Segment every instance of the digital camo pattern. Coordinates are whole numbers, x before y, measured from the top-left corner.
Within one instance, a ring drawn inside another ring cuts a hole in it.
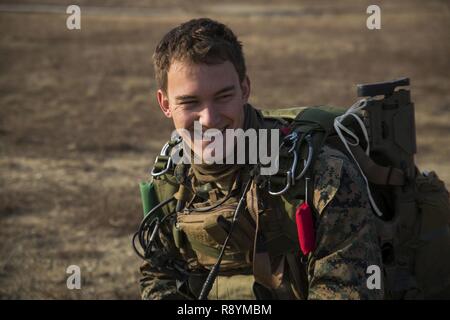
[[[145,300],[179,299],[183,299],[183,297],[177,293],[176,286],[176,282],[173,276],[162,271],[157,265],[165,265],[169,259],[179,258],[179,253],[175,246],[171,235],[167,229],[160,229],[159,234],[162,243],[164,247],[160,255],[155,255],[153,259],[150,259],[142,264],[140,269],[142,276],[140,279],[140,284],[141,298]]]
[[[149,265],[146,263],[140,268],[143,276],[140,280],[141,299],[146,300],[155,300],[172,299],[183,298],[180,296],[178,296],[176,288],[175,280],[169,279],[165,279],[162,275],[159,278],[157,273],[152,273]]]
[[[381,252],[378,241],[375,224],[375,217],[370,207],[365,184],[360,173],[345,155],[334,149],[324,146],[315,164],[315,186],[313,203],[318,212],[316,236],[316,249],[310,257],[308,265],[309,291],[308,299],[383,299],[383,288],[368,290],[367,285],[367,267],[371,265],[382,267]]]

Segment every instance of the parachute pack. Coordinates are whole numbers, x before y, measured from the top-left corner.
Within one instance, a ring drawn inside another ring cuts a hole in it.
[[[285,128],[279,154],[279,172],[267,178],[270,194],[288,201],[305,199],[308,195],[306,178],[311,178],[313,165],[319,150],[326,144],[345,153],[355,164],[365,180],[372,209],[377,216],[377,227],[383,260],[384,290],[387,299],[450,299],[450,211],[449,194],[444,184],[434,172],[420,172],[414,162],[416,150],[414,106],[410,99],[410,90],[395,88],[409,85],[409,79],[404,78],[388,82],[358,85],[358,96],[364,97],[348,109],[321,106],[315,107],[280,109],[263,111],[265,119],[284,122]],[[136,234],[145,253],[141,255],[145,260],[149,242],[145,238],[153,238],[156,228],[145,228],[145,221],[156,221],[156,226],[166,217],[177,210],[172,200],[180,196],[179,181],[183,179],[183,174],[175,173],[175,167],[170,161],[170,150],[177,142],[169,142],[158,157],[152,172],[154,180],[140,184],[145,217],[140,229]]]

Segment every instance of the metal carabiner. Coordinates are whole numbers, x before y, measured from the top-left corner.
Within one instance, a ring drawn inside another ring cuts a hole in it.
[[[268,181],[268,189],[269,194],[276,196],[284,194],[290,187],[291,185],[292,175],[290,171],[289,170],[286,174],[286,178],[287,182],[286,185],[282,190],[278,191],[271,191],[270,186],[271,188],[270,178]]]
[[[270,178],[269,181],[269,194],[274,195],[279,195],[283,194],[293,185],[295,185],[295,181],[294,176],[298,161],[298,157],[296,151],[295,153],[295,149],[298,139],[298,133],[296,132],[292,132],[292,133],[285,137],[284,140],[281,145],[280,148],[283,146],[286,141],[291,141],[292,145],[288,151],[288,154],[292,153],[293,155],[293,159],[290,170],[289,169],[286,173],[286,184],[284,188],[282,190],[278,191],[271,191],[270,188]]]
[[[295,172],[297,167],[298,157],[297,152],[296,154],[295,150],[299,137],[298,133],[294,131],[288,137],[292,144],[291,148],[288,151],[288,153],[293,153],[293,159],[290,171],[291,173],[291,185],[295,185]]]
[[[157,163],[159,159],[160,156],[169,157],[166,164],[165,168],[158,172],[155,172],[155,167],[152,169],[151,174],[153,177],[157,177],[162,175],[166,173],[170,168],[172,165],[172,159],[170,156],[170,152],[169,148],[172,148],[177,145],[182,141],[182,137],[178,137],[174,140],[174,144],[172,146],[172,141],[167,142],[163,147],[160,152],[160,153],[156,158],[155,164],[156,163]]]
[[[305,162],[304,167],[300,174],[296,177],[295,176],[295,180],[298,180],[302,178],[310,167],[312,161],[313,153],[312,138],[310,134],[309,133],[306,137],[305,135],[305,139],[308,144],[308,156],[306,161]]]
[[[296,146],[296,144],[299,138],[298,133],[294,131],[294,132],[291,133],[284,138],[282,143],[280,147],[281,148],[284,144],[286,141],[290,141],[292,144],[291,148],[288,151],[288,153],[292,153],[294,150]]]
[[[158,172],[155,171],[156,168],[154,167],[151,172],[151,174],[153,177],[157,177],[166,173],[169,169],[172,163],[171,158],[169,157],[166,164],[165,168]],[[155,163],[158,163],[160,155],[161,156],[168,156],[168,150],[170,146],[169,143],[166,143],[161,150],[160,154],[156,157]]]
[[[171,160],[170,156],[167,162],[166,167],[162,170],[158,172],[155,172],[155,168],[152,169],[151,174],[153,177],[157,177],[162,175],[166,173],[170,168],[172,164],[172,158]],[[159,155],[156,159],[156,162],[158,162]]]

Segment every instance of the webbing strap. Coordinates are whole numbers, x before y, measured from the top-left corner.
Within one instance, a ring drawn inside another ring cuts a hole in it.
[[[376,164],[369,156],[368,157],[359,145],[357,146],[350,146],[354,156],[361,167],[368,180],[372,183],[379,185],[384,185],[401,186],[405,184],[405,176],[403,172],[399,169],[391,167],[387,167]],[[337,149],[347,155],[347,151],[345,147],[337,136],[327,138],[327,143],[334,148]]]
[[[299,262],[297,258],[296,258],[294,254],[287,254],[286,257],[288,264],[291,277],[294,283],[295,287],[294,293],[297,299],[306,300],[307,298],[308,286],[308,282],[306,274],[303,266]]]
[[[256,282],[268,288],[274,289],[279,288],[282,283],[285,265],[285,260],[283,256],[274,271],[267,247],[265,238],[260,227],[260,217],[259,206],[257,196],[257,188],[254,181],[252,186],[247,194],[247,209],[252,217],[255,219],[256,225],[255,237],[253,251],[253,274]]]
[[[301,112],[295,117],[294,122],[302,126],[306,126],[307,130],[308,124],[312,129],[316,129],[319,127],[326,132],[330,132],[334,128],[333,124],[336,117],[344,113],[345,109],[323,106],[319,106],[315,107],[307,108]]]

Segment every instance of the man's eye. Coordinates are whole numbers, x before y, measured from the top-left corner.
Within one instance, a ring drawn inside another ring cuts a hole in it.
[[[180,103],[181,105],[190,106],[194,105],[198,102],[196,101],[184,101]]]
[[[217,99],[220,101],[225,101],[232,97],[232,95],[230,94],[226,94],[228,95],[223,95],[218,97]]]

